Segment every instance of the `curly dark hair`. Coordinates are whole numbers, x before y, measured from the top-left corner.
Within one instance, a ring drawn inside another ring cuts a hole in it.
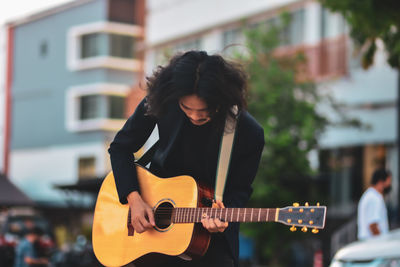
[[[247,75],[240,64],[233,62],[229,62],[219,55],[209,55],[204,51],[189,51],[174,56],[166,66],[158,66],[151,77],[147,77],[147,85],[148,89],[147,98],[147,114],[152,115],[158,118],[164,114],[168,106],[172,104],[178,104],[181,97],[195,94],[206,102],[209,114],[212,119],[219,127],[223,126],[228,115],[232,119],[236,117],[235,113],[232,111],[232,107],[236,105],[239,112],[247,107],[246,96],[247,98]]]

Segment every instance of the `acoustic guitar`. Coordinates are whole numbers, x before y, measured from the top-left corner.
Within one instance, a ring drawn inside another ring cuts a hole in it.
[[[200,223],[203,217],[218,218],[227,222],[279,222],[291,226],[292,231],[299,226],[305,233],[309,227],[315,233],[320,229],[324,228],[326,213],[326,206],[310,206],[306,203],[303,207],[296,203],[292,206],[283,208],[210,208],[213,196],[213,190],[198,184],[191,176],[179,176],[166,179],[157,177],[146,169],[137,164],[137,172],[141,196],[153,209],[156,227],[140,234],[135,232],[130,222],[130,209],[128,204],[120,204],[112,171],[108,174],[103,183],[99,192],[94,214],[93,229],[93,249],[98,260],[105,266],[123,266],[148,254],[162,254],[180,257],[189,260],[203,255],[207,251],[211,235]]]

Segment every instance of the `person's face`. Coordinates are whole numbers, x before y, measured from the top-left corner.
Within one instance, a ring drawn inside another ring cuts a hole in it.
[[[185,96],[179,99],[179,106],[189,119],[191,123],[198,126],[203,125],[209,121],[210,121],[210,118],[209,113],[207,109],[207,105],[205,101],[201,98],[196,95],[191,95]]]
[[[25,237],[33,243],[36,242],[40,239],[40,236],[36,234],[32,233],[29,234]]]
[[[393,177],[389,176],[384,182],[384,195],[386,195],[390,193],[391,189],[391,181],[392,179],[391,178]]]

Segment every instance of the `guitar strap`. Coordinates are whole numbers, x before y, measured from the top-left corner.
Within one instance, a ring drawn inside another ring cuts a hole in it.
[[[233,119],[228,116],[225,123],[224,132],[222,136],[221,144],[219,154],[216,176],[214,196],[214,199],[222,201],[227,177],[229,169],[232,151],[234,139],[235,138],[237,118]],[[237,116],[238,110],[237,106],[233,106],[232,111]]]
[[[159,142],[159,140],[158,140],[140,157],[136,162],[136,163],[144,167],[150,162],[158,146]]]
[[[215,187],[214,194],[214,199],[222,201],[227,177],[229,169],[233,144],[235,136],[237,119],[233,119],[228,116],[225,122],[224,132],[221,138],[221,143],[218,160],[216,175]],[[135,162],[142,166],[146,166],[151,160],[158,146],[159,140],[153,144],[151,148],[144,153],[141,158]],[[237,116],[238,110],[237,106],[233,106],[232,111]]]

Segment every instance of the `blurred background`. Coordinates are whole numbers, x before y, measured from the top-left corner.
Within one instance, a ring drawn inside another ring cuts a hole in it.
[[[12,266],[13,251],[29,221],[45,230],[43,244],[54,266],[101,266],[94,258],[91,246],[91,227],[96,196],[104,177],[111,169],[107,149],[115,134],[146,93],[146,76],[176,53],[194,49],[220,54],[229,59],[242,63],[249,75],[249,110],[264,128],[266,143],[249,207],[286,207],[295,202],[328,205],[326,228],[317,234],[288,231],[290,227],[280,224],[245,224],[241,225],[240,257],[242,266],[328,266],[336,251],[356,239],[356,214],[358,200],[369,184],[372,173],[378,166],[391,170],[393,190],[387,199],[390,229],[399,227],[399,102],[399,21],[394,17],[400,10],[396,1],[304,0],[112,0],[27,1],[1,3],[0,77],[0,266]],[[157,132],[150,138],[157,139]]]

